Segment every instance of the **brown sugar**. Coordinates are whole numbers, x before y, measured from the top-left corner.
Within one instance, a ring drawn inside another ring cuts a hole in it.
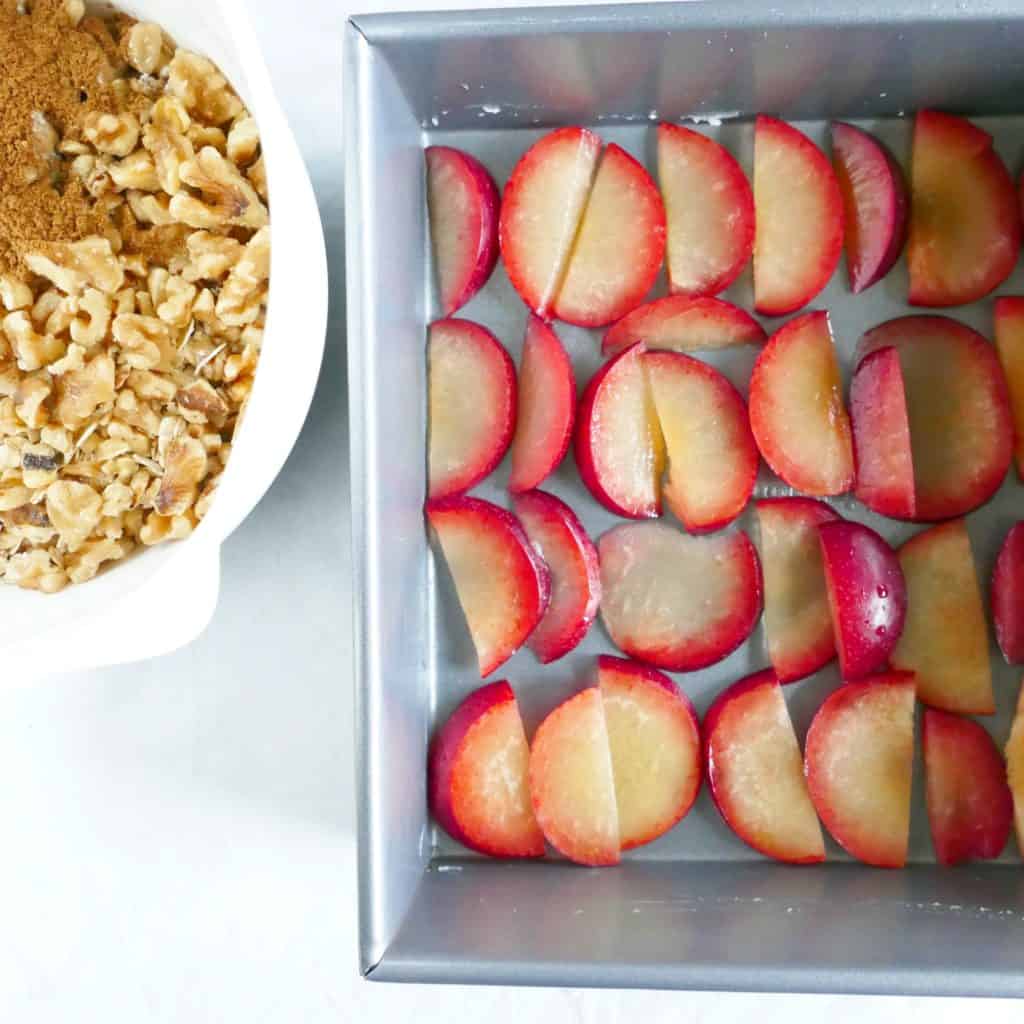
[[[122,78],[125,69],[116,34],[124,25],[89,16],[74,26],[62,0],[0,0],[0,273],[23,270],[22,257],[27,250],[45,243],[71,241],[102,233],[107,223],[106,209],[90,196],[80,181],[66,175],[66,157],[53,151],[54,131],[64,140],[80,138],[82,120],[90,111],[120,112],[144,106],[149,100]]]

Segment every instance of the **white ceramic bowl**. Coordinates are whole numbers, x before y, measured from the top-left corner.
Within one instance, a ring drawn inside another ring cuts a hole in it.
[[[260,362],[246,415],[235,437],[231,458],[208,515],[190,538],[137,553],[121,565],[87,583],[49,596],[0,585],[0,663],[6,673],[66,671],[136,660],[164,654],[194,639],[208,623],[218,599],[220,545],[260,500],[280,470],[303,425],[313,394],[323,353],[327,314],[327,267],[321,223],[312,187],[295,141],[277,101],[250,22],[240,0],[125,0],[116,6],[137,18],[158,22],[179,44],[209,57],[218,64],[258,121],[267,169],[271,212],[272,248],[268,313]]]

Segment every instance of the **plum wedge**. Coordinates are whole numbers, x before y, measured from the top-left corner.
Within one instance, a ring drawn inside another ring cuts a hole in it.
[[[825,699],[811,723],[806,740],[805,769],[811,799],[825,828],[850,855],[872,866],[897,868],[905,865],[909,837],[911,786],[914,739],[915,680],[911,673],[893,672],[844,685]]]
[[[823,524],[839,521],[840,517],[827,504],[813,499],[791,497],[759,500],[756,504],[760,536],[760,550],[764,579],[765,628],[769,657],[779,682],[784,684],[796,681],[817,671],[836,656],[835,638],[825,576],[823,556],[818,527]]]
[[[512,438],[516,420],[517,394],[515,368],[507,351],[489,331],[477,324],[460,318],[436,321],[430,328],[428,342],[429,433],[428,438],[428,492],[431,499],[440,498],[467,491],[489,475],[502,459]]]
[[[774,334],[759,355],[751,376],[749,406],[751,428],[760,452],[774,472],[793,487],[813,496],[838,495],[850,489],[855,475],[850,425],[843,399],[842,388],[827,312],[811,312],[791,320]]]
[[[765,316],[780,316],[799,310],[824,288],[839,263],[843,241],[843,204],[837,181],[827,158],[802,132],[782,121],[762,115],[757,117],[755,129],[754,190],[756,225],[754,256],[755,310]]]
[[[528,778],[529,749],[514,693],[506,680],[484,685],[466,698],[437,733],[430,748],[428,792],[433,816],[452,837],[472,849],[496,857],[540,857],[545,851],[543,836],[533,815]]]
[[[806,864],[823,862],[825,853],[822,831],[808,793],[800,749],[779,683],[772,671],[763,671],[734,684],[716,698],[705,718],[705,744],[707,773],[714,800],[724,820],[743,841],[762,854],[789,863]]]
[[[1004,657],[1009,664],[1024,664],[1024,522],[1018,522],[1010,529],[1001,546],[995,565],[991,584],[990,599],[997,640]]]
[[[639,305],[653,285],[663,262],[665,249],[665,211],[656,185],[642,165],[618,145],[610,144],[601,158],[570,255],[566,272],[553,305],[553,313],[558,319],[583,327],[600,327],[614,322]]]
[[[456,588],[478,658],[481,678],[486,677],[508,659],[526,640],[543,617],[550,599],[550,576],[547,568],[535,552],[515,517],[500,507],[479,499],[459,496],[430,501],[426,506],[426,515],[439,540]]]
[[[649,352],[642,357],[668,455],[668,475],[663,488],[664,501],[691,533],[705,532],[722,527],[737,517],[749,501],[757,476],[759,456],[749,425],[746,405],[735,387],[716,369],[679,352]]]
[[[533,808],[538,823],[548,842],[566,857],[578,863],[591,866],[615,865],[620,859],[620,833],[611,752],[600,689],[591,687],[573,696],[553,710],[538,727],[531,746],[529,760],[529,777]]]
[[[1015,457],[1018,477],[1024,481],[1024,297],[1007,297],[999,297],[995,303],[995,342],[998,355],[1006,379],[1014,424],[1015,444]]]
[[[902,568],[895,552],[877,532],[860,523],[840,521],[822,524],[818,531],[822,549],[825,575],[842,677],[846,680],[860,678],[882,669],[903,632],[907,609],[907,594]]]
[[[442,146],[431,146],[426,151],[428,204],[432,244],[444,316],[450,316],[469,301],[487,282],[498,259],[498,223],[500,199],[494,180],[477,159],[459,150]]]
[[[831,127],[833,165],[844,205],[845,239],[850,290],[857,294],[883,278],[897,261],[906,240],[908,205],[906,184],[900,167],[882,144],[868,133],[844,122],[834,122]]]
[[[662,123],[657,127],[658,177],[665,204],[668,233],[667,259],[670,292],[689,297],[713,296],[732,284],[749,260],[753,250],[755,228],[753,194],[746,176],[733,156],[715,141],[693,130],[677,125]]]
[[[911,181],[912,197],[907,258],[910,279],[909,298],[910,305],[941,307],[967,304],[984,297],[1008,277],[1016,263],[1021,243],[1021,220],[1016,191],[1009,172],[994,147],[991,136],[964,118],[926,109],[915,116]]]
[[[519,381],[517,425],[511,451],[512,462],[508,489],[514,493],[535,489],[556,469],[568,450],[572,436],[576,399],[576,386],[571,362],[555,332],[538,317],[531,315],[528,321],[524,343]]]
[[[748,344],[762,345],[767,339],[767,334],[758,322],[744,310],[724,300],[713,298],[689,298],[679,294],[654,300],[639,307],[609,328],[604,337],[602,348],[606,356],[615,354],[642,340],[650,350],[671,350],[687,353],[702,350],[713,350]]]
[[[671,829],[689,812],[699,791],[702,779],[700,729],[694,706],[667,676],[645,665],[602,654],[598,659],[597,676],[610,745],[622,851],[651,842]]]
[[[595,499],[614,513],[632,518],[654,518],[661,514],[660,482],[665,462],[664,443],[643,363],[644,345],[639,343],[605,363],[591,379],[580,401],[575,439],[575,458],[581,477]]]
[[[747,638],[755,626],[761,610],[761,578],[757,553],[743,531],[693,538],[662,522],[618,525],[599,539],[602,587],[601,615],[612,641],[626,654],[668,671],[693,671],[721,661]]]
[[[1024,853],[1024,687],[1020,692],[1010,735],[1005,748],[1007,771],[1007,778],[1013,798],[1015,827],[1019,849]]]
[[[545,614],[530,636],[528,644],[542,664],[560,659],[580,643],[596,616],[601,594],[600,573],[597,549],[572,510],[558,498],[543,491],[533,490],[513,497],[513,506],[529,539],[549,569],[551,578],[551,599]]]
[[[912,519],[916,513],[915,485],[909,417],[899,353],[894,347],[884,347],[873,352],[865,358],[855,372],[850,388],[850,411],[856,470],[855,496],[875,512],[895,518]]]
[[[926,709],[923,718],[923,740],[928,818],[936,857],[940,864],[951,866],[974,859],[991,859],[999,856],[1005,847],[1013,824],[1013,799],[1007,782],[1006,769],[1002,756],[986,730],[976,722],[944,711]]]
[[[1013,427],[1006,384],[993,346],[981,335],[961,323],[944,316],[912,316],[893,319],[865,333],[858,347],[858,360],[884,347],[897,349],[906,398],[915,486],[915,519],[934,522],[963,515],[986,502],[1000,486],[1006,475],[1013,453]]]
[[[899,557],[907,587],[908,608],[903,633],[889,660],[892,667],[916,673],[918,696],[923,703],[948,711],[976,714],[992,714],[995,709],[989,653],[988,633],[974,559],[964,520],[958,520],[922,531],[899,548]]]
[[[566,127],[550,132],[531,147],[518,162],[504,190],[501,207],[499,237],[502,260],[513,285],[529,308],[546,319],[566,273],[570,254],[590,191],[603,143],[597,135],[581,127]]]

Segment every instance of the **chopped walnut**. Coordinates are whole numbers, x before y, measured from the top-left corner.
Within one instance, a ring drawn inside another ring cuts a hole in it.
[[[167,275],[160,288],[155,294],[151,287],[151,293],[155,306],[156,315],[164,322],[179,328],[185,327],[191,321],[191,312],[197,291],[196,286],[180,277]]]
[[[207,231],[201,230],[191,234],[186,243],[190,258],[190,262],[183,272],[187,280],[200,280],[221,281],[241,257],[243,250],[242,244],[232,237],[213,234]]]
[[[220,125],[233,120],[242,110],[241,102],[212,62],[206,58],[179,48],[168,68],[167,88],[171,94],[178,97],[189,111],[195,113],[209,124]]]
[[[46,489],[46,512],[66,551],[73,553],[85,542],[101,518],[102,510],[102,499],[99,493],[86,483],[57,480]]]
[[[176,402],[181,407],[183,416],[190,422],[198,424],[209,423],[218,429],[222,428],[230,412],[228,404],[207,381],[200,379],[177,391]]]
[[[270,242],[269,229],[263,228],[250,239],[239,261],[228,275],[216,304],[216,313],[225,324],[232,326],[241,326],[253,323],[259,316],[266,299],[266,288],[270,266]]]
[[[206,229],[222,228],[229,225],[257,228],[263,227],[268,221],[267,211],[253,187],[233,164],[212,147],[204,147],[196,157],[181,164],[179,170],[181,181],[201,194],[201,199],[180,192],[171,199],[170,210],[175,219],[192,227]]]
[[[11,275],[0,275],[0,303],[8,312],[26,308],[33,304],[33,294],[28,285]]]
[[[125,46],[128,63],[136,70],[146,75],[153,75],[167,62],[163,60],[164,50],[164,40],[163,33],[159,25],[149,22],[138,22],[128,31]]]
[[[112,329],[113,338],[121,347],[120,359],[127,366],[137,369],[152,369],[170,361],[174,349],[171,332],[167,324],[156,317],[138,314],[121,314],[114,318]]]
[[[85,15],[85,5],[84,0],[64,0],[64,9],[69,21],[72,26],[77,26],[82,20]]]
[[[105,537],[83,543],[74,556],[68,559],[65,568],[69,579],[74,583],[86,582],[94,577],[104,563],[123,559],[131,551],[131,544],[120,540]]]
[[[152,123],[147,125],[143,133],[143,144],[152,157],[158,182],[161,188],[170,195],[176,194],[181,188],[180,170],[182,165],[194,157],[194,152],[191,142],[180,132]]]
[[[35,371],[61,358],[65,351],[66,346],[60,338],[52,335],[40,334],[36,331],[28,314],[21,310],[4,316],[2,326],[17,360],[19,368],[26,372]]]
[[[65,294],[80,292],[89,284],[107,294],[113,294],[121,288],[124,278],[124,273],[108,240],[93,237],[70,243],[53,243],[48,246],[48,253],[30,253],[25,256],[26,263],[33,272],[49,279]]]
[[[169,442],[163,455],[163,478],[153,506],[159,515],[179,516],[195,502],[199,485],[207,472],[207,454],[201,443],[195,439],[186,435],[175,438]]]
[[[22,505],[0,514],[0,520],[6,532],[34,545],[45,545],[57,536],[57,532],[50,521],[45,508],[42,504],[26,503]]]
[[[152,224],[156,226],[168,226],[174,224],[175,220],[170,211],[171,198],[132,190],[127,193],[127,199],[132,212],[138,221],[145,224]]]
[[[35,429],[43,428],[49,418],[49,411],[44,404],[52,392],[52,384],[48,374],[39,376],[25,377],[19,384],[13,396],[15,409],[19,418],[29,427]]]
[[[113,161],[108,164],[107,172],[114,187],[119,191],[129,190],[147,192],[154,192],[161,188],[161,183],[152,154],[144,150],[137,150],[119,161]]]
[[[47,593],[56,593],[67,585],[68,579],[64,572],[54,561],[49,551],[43,548],[34,549],[12,555],[8,561],[4,576],[5,581],[26,589],[38,590]]]
[[[83,134],[98,152],[118,157],[126,157],[134,151],[139,140],[140,132],[140,125],[134,114],[128,113],[115,115],[107,113],[103,114],[94,112],[86,115],[83,124]]]
[[[147,517],[145,523],[139,533],[139,539],[146,547],[172,540],[184,539],[193,531],[195,524],[192,518],[187,515],[173,516],[164,516],[154,512]]]
[[[43,488],[55,481],[64,461],[62,454],[50,445],[41,443],[24,445],[20,459],[23,484],[33,489]]]
[[[115,363],[109,354],[103,353],[96,356],[80,370],[68,372],[57,379],[57,399],[55,415],[58,422],[75,429],[82,425],[99,407],[115,399]]]
[[[111,318],[111,299],[96,289],[86,289],[82,296],[74,302],[74,317],[69,326],[71,337],[75,343],[87,349],[91,349],[98,345],[107,335]]]
[[[258,195],[266,202],[268,199],[268,185],[264,158],[261,155],[247,170],[247,176],[252,184]]]
[[[245,116],[234,123],[227,137],[227,156],[240,168],[245,167],[254,161],[258,153],[260,142],[258,130],[255,120],[250,116]]]
[[[227,136],[220,128],[194,123],[187,133],[189,140],[196,151],[200,150],[205,147],[211,147],[223,155],[227,152]]]

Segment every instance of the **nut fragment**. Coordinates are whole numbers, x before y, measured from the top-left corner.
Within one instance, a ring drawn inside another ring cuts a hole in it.
[[[25,256],[25,262],[33,272],[49,279],[65,294],[72,294],[80,291],[87,285],[91,285],[103,292],[112,295],[122,287],[124,274],[108,239],[93,236],[73,243],[53,243],[48,246],[46,253],[30,253]]]
[[[64,0],[64,9],[69,21],[72,26],[78,26],[85,14],[85,5],[84,0]]]
[[[58,422],[76,430],[101,406],[115,399],[115,368],[113,359],[106,352],[96,356],[81,370],[69,372],[59,377],[57,383],[57,399],[55,415]]]
[[[33,304],[33,297],[31,289],[26,283],[9,274],[0,275],[0,305],[10,312],[28,307]]]
[[[118,539],[102,538],[84,543],[73,557],[69,558],[66,567],[67,574],[72,583],[82,583],[94,578],[104,563],[123,559],[131,549],[131,545]]]
[[[36,548],[31,550],[12,555],[8,561],[4,576],[5,581],[26,589],[38,590],[45,593],[56,593],[67,585],[68,579],[64,572],[56,565],[48,551],[42,548]]]
[[[221,281],[242,256],[243,245],[237,240],[229,236],[216,235],[204,230],[192,232],[187,240],[186,244],[191,261],[184,271],[185,279],[193,281],[200,280]]]
[[[259,150],[260,140],[257,126],[255,121],[250,115],[236,121],[229,132],[227,139],[227,155],[238,167],[244,167],[250,164],[256,157]]]
[[[84,543],[102,516],[102,497],[87,483],[58,480],[51,484],[46,490],[46,512],[66,550],[73,553]]]
[[[108,166],[108,171],[112,184],[118,191],[133,190],[148,192],[154,192],[161,188],[161,181],[158,175],[152,154],[144,150],[137,150],[119,161],[112,161]]]
[[[229,408],[226,402],[207,381],[200,379],[177,391],[175,400],[182,409],[195,415],[186,417],[192,422],[200,423],[207,422],[219,429],[224,425],[229,413]]]
[[[5,316],[1,324],[17,360],[19,368],[27,373],[37,370],[62,357],[66,346],[58,337],[37,333],[28,314],[23,309]]]
[[[61,453],[48,444],[39,443],[24,446],[21,455],[22,479],[25,486],[34,489],[44,488],[55,480],[64,460]]]
[[[210,124],[219,125],[234,119],[242,110],[242,104],[213,63],[204,57],[179,48],[168,68],[167,88],[171,94],[177,96],[190,112],[195,112]]]
[[[99,152],[119,157],[126,157],[134,151],[139,139],[140,129],[138,119],[131,113],[116,114],[91,112],[83,120],[83,135]]]
[[[143,144],[152,157],[158,182],[161,188],[170,195],[176,194],[181,188],[180,167],[195,156],[191,142],[180,132],[152,123],[147,125],[143,133]]]
[[[259,316],[266,299],[266,287],[270,266],[270,240],[269,229],[265,228],[257,232],[247,244],[242,256],[227,277],[216,304],[216,313],[225,324],[239,326],[253,323]]]
[[[183,162],[179,168],[180,180],[201,194],[201,199],[185,194],[173,195],[169,210],[175,219],[192,227],[208,229],[232,225],[259,228],[268,223],[267,211],[252,185],[245,179],[235,166],[212,147],[204,147],[194,159]]]
[[[73,342],[90,350],[100,343],[107,334],[111,317],[111,299],[96,289],[87,289],[75,304],[75,316],[69,327]]]
[[[49,418],[49,412],[44,404],[52,391],[52,385],[47,374],[24,378],[19,384],[13,397],[17,415],[29,428],[38,429],[45,425]]]
[[[167,446],[163,457],[164,475],[153,506],[157,513],[166,516],[174,516],[182,514],[195,502],[199,485],[207,471],[207,455],[202,443],[188,435],[174,438]]]
[[[156,317],[137,314],[119,314],[113,321],[112,331],[113,339],[122,346],[121,359],[125,365],[137,369],[152,369],[170,361],[174,348],[169,326]]]
[[[139,22],[132,27],[127,34],[125,46],[128,63],[139,72],[150,76],[158,71],[163,63],[162,58],[164,38],[161,28],[152,22]]]
[[[264,157],[260,156],[249,168],[247,172],[247,176],[258,194],[265,203],[268,199],[268,184]]]

